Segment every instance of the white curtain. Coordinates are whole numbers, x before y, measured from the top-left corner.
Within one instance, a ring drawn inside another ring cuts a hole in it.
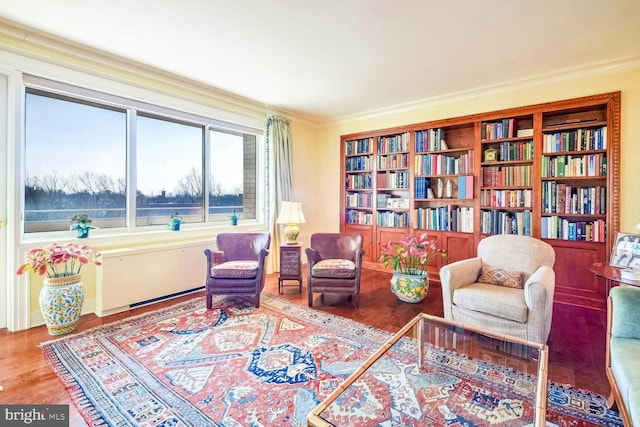
[[[269,114],[267,118],[266,129],[266,145],[269,158],[270,174],[268,182],[270,183],[269,198],[269,227],[271,234],[270,256],[268,257],[269,271],[275,272],[279,270],[279,247],[282,241],[282,229],[276,222],[283,201],[293,201],[292,168],[292,140],[289,118]]]

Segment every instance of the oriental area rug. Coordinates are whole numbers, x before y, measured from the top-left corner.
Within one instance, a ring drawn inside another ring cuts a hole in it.
[[[214,309],[206,310],[204,297],[42,344],[43,352],[88,424],[94,426],[305,426],[308,413],[394,334],[305,307],[263,293],[260,309],[239,298],[214,297]],[[468,360],[464,376],[452,383],[450,375],[434,376],[428,381],[412,381],[419,386],[399,399],[387,400],[376,405],[344,405],[344,426],[366,426],[372,410],[389,414],[388,420],[375,426],[530,426],[531,409],[520,404],[517,385],[527,381],[526,376],[478,361]],[[608,410],[605,397],[549,382],[547,419],[550,426],[622,426],[618,413]],[[397,356],[402,369],[390,365],[388,375],[380,375],[377,383],[361,390],[364,395],[398,385],[399,376],[414,376],[415,355],[406,353]],[[442,390],[427,403],[419,397],[427,393],[419,385]],[[436,357],[437,362],[447,364],[451,357]],[[505,416],[504,407],[511,409]]]

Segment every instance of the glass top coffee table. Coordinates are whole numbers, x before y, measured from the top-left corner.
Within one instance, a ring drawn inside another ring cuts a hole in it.
[[[308,425],[313,427],[344,426],[466,425],[517,426],[545,426],[547,399],[547,369],[548,349],[546,345],[498,334],[421,313],[407,324],[319,404],[307,417]]]

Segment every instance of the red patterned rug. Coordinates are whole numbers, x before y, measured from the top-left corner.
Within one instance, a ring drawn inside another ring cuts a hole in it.
[[[90,426],[306,426],[306,415],[385,342],[392,334],[316,310],[306,308],[264,293],[260,308],[256,309],[241,299],[214,298],[214,309],[206,310],[204,297],[43,344],[44,354]],[[386,402],[379,408],[353,407],[344,426],[367,425],[368,411],[375,410],[390,414],[388,420],[378,426],[531,426],[530,410],[519,410],[506,418],[486,417],[488,401],[496,409],[506,402],[515,408],[528,377],[509,371],[494,375],[500,368],[481,362],[466,363],[464,378],[451,382],[451,374],[429,379],[430,404],[426,404],[416,397],[427,393],[419,387],[426,382],[412,377],[417,387],[406,399]],[[606,407],[606,399],[593,393],[549,383],[547,425],[567,426],[622,426],[619,415]],[[412,352],[397,355],[407,374],[413,376],[411,365],[417,364]],[[398,380],[397,375],[381,375],[379,387],[392,387]],[[449,357],[435,357],[443,366],[443,373],[450,372]],[[460,395],[471,389],[479,399],[460,401]],[[433,388],[448,390],[433,400]]]

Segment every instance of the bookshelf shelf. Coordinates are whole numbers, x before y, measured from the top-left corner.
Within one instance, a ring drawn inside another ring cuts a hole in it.
[[[426,231],[447,257],[435,257],[429,266],[430,278],[437,280],[439,268],[444,264],[473,257],[479,240],[495,233],[525,234],[548,242],[555,250],[556,302],[604,310],[606,306],[606,287],[589,273],[588,267],[595,262],[607,262],[611,247],[620,228],[619,196],[620,140],[620,91],[590,96],[364,132],[341,136],[342,168],[341,195],[342,231],[361,233],[365,238],[365,267],[383,269],[379,260],[381,244]]]

